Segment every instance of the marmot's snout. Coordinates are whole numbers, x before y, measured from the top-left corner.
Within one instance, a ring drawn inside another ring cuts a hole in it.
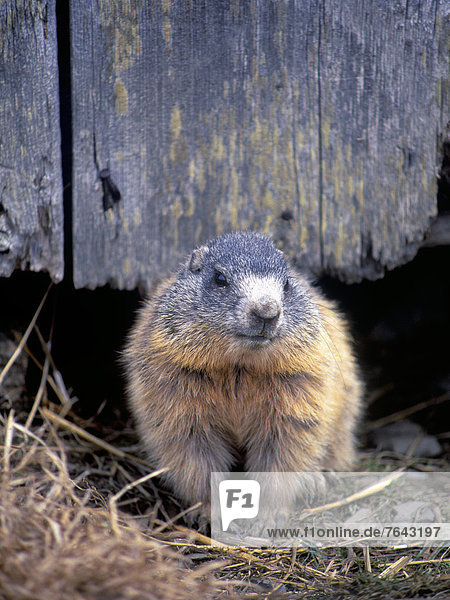
[[[263,296],[260,301],[252,304],[249,308],[251,322],[255,329],[260,329],[259,335],[270,337],[275,333],[281,312],[281,306],[277,300],[269,296]]]
[[[265,324],[269,324],[273,323],[277,321],[280,315],[281,307],[277,299],[273,298],[269,296],[263,296],[259,301],[251,306],[251,313]]]
[[[245,281],[243,288],[243,295],[241,303],[242,324],[244,328],[243,335],[252,338],[261,338],[262,341],[272,339],[278,330],[282,317],[283,310],[282,295],[282,289],[280,284],[277,280],[266,277],[260,278],[252,277]]]

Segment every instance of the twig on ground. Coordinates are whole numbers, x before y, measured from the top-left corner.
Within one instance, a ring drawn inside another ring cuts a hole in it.
[[[29,413],[26,421],[25,426],[28,429],[33,421],[45,391],[46,386],[48,378],[50,360],[46,357],[43,368],[42,373],[40,384],[34,400],[33,405]]]
[[[23,336],[19,344],[14,352],[6,364],[3,370],[0,374],[0,384],[1,386],[8,372],[21,353],[25,345],[30,334],[33,329],[39,315],[44,305],[50,290],[53,284],[51,283],[48,288],[43,297],[36,311]]]
[[[152,466],[146,461],[125,452],[103,440],[89,433],[80,427],[76,425],[45,408],[44,407],[41,411],[42,415],[52,422],[65,428],[112,454],[120,458],[126,459],[147,467],[152,468]]]
[[[396,412],[366,424],[364,428],[367,431],[379,428],[386,425],[406,418],[413,414],[431,406],[438,405],[450,400],[450,392],[447,392],[439,396],[416,404],[415,405]]]
[[[305,509],[301,512],[300,517],[301,519],[311,515],[332,509],[341,507],[360,499],[365,498],[381,491],[403,475],[403,469],[389,474],[381,480],[372,485],[349,496],[340,500],[310,509]]]
[[[411,562],[411,557],[407,555],[401,557],[396,561],[390,565],[385,569],[378,575],[378,579],[385,579],[390,578],[398,572]]]

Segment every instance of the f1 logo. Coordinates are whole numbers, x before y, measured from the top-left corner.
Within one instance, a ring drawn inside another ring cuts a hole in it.
[[[243,518],[249,519],[258,516],[260,496],[260,485],[258,481],[254,480],[224,480],[219,483],[219,494],[222,523],[222,531],[227,531],[230,524],[234,519]]]

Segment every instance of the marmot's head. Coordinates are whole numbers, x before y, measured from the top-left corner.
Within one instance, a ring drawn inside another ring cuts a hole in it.
[[[298,350],[299,345],[306,345],[317,336],[318,312],[308,285],[302,282],[289,266],[282,252],[276,248],[267,236],[250,232],[238,232],[219,236],[200,248],[195,249],[173,284],[160,298],[156,308],[156,316],[159,333],[164,332],[166,339],[171,339],[183,358],[183,366],[217,363],[251,365],[261,364],[261,359],[268,360],[282,349],[285,354],[288,350],[287,345],[293,345],[292,351]]]

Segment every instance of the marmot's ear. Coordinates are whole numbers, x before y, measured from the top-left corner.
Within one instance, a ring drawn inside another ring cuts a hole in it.
[[[188,267],[193,273],[200,272],[203,266],[204,258],[209,251],[209,248],[206,246],[201,246],[193,251],[192,255],[189,262]]]

